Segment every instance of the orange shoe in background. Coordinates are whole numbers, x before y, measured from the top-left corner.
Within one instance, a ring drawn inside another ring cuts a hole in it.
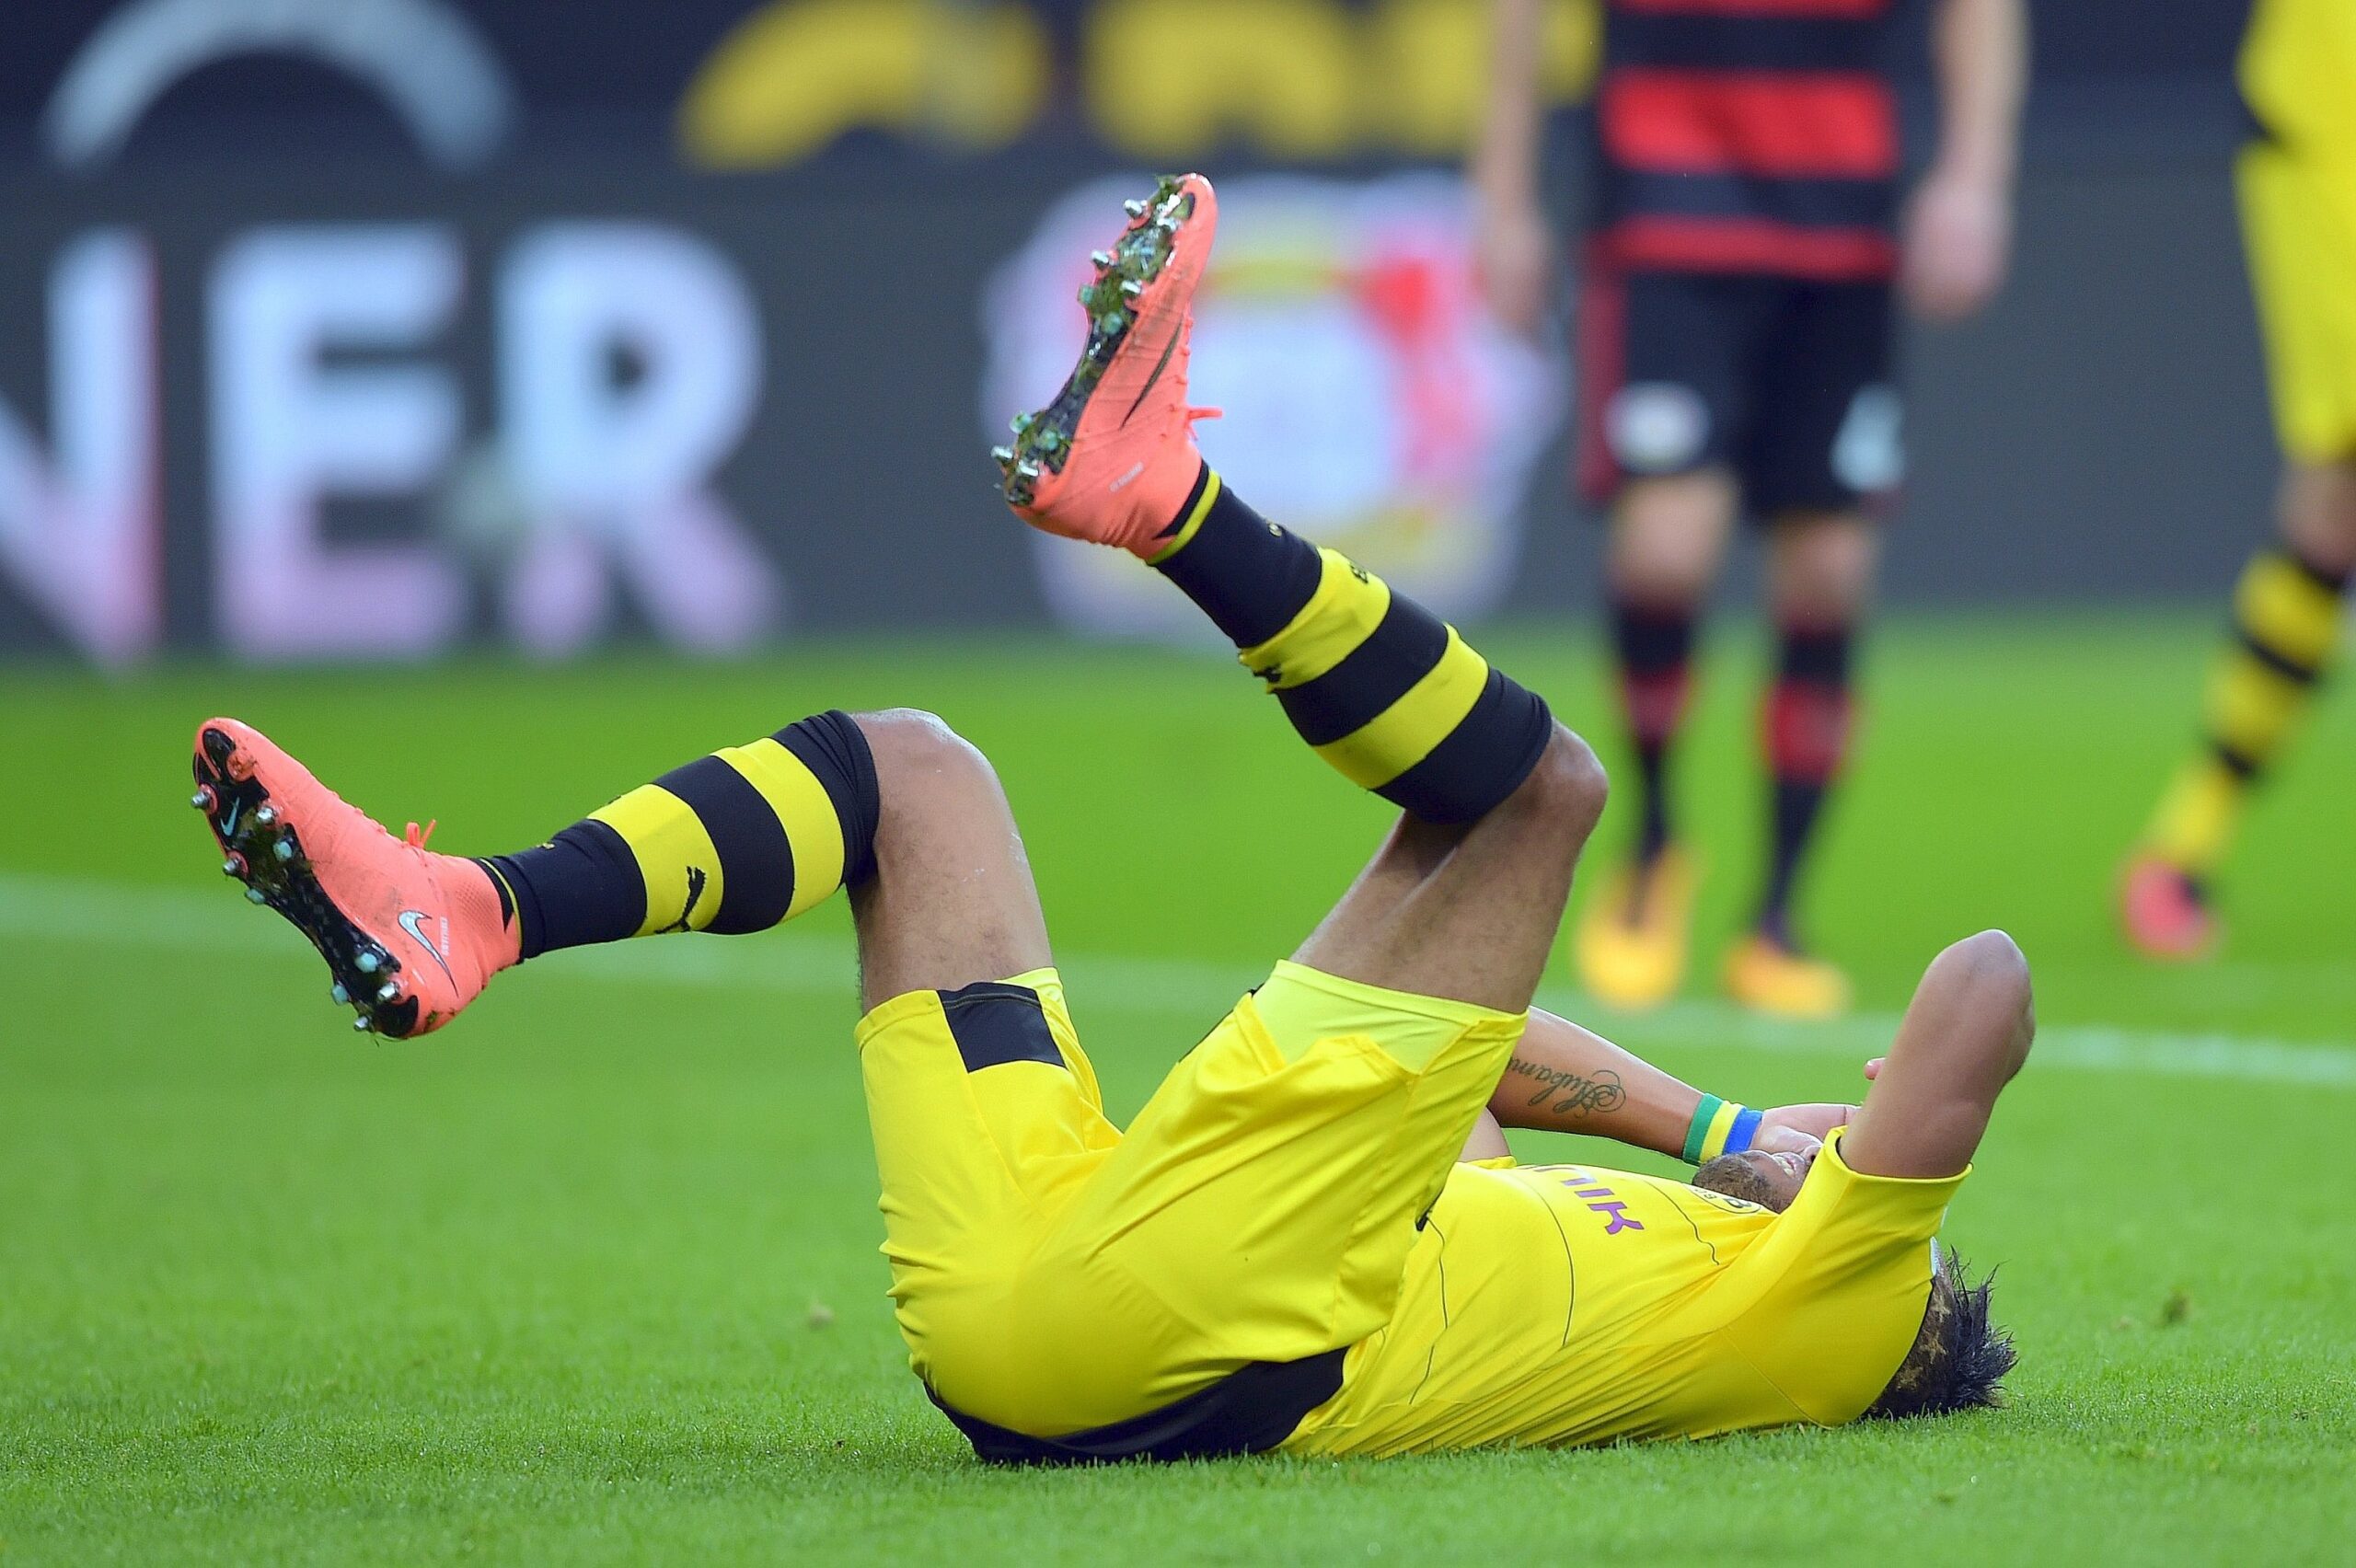
[[[1130,223],[1111,249],[1094,252],[1095,279],[1080,293],[1091,324],[1083,355],[1052,403],[1013,420],[1014,443],[994,449],[1007,502],[1023,520],[1049,533],[1125,548],[1149,560],[1161,551],[1202,470],[1191,424],[1213,411],[1191,409],[1186,402],[1192,301],[1216,237],[1217,201],[1208,180],[1191,175],[1163,178],[1149,199],[1126,202]]]
[[[203,814],[225,855],[222,870],[246,885],[248,898],[282,915],[308,938],[331,968],[333,999],[358,1010],[353,1028],[401,1039],[445,1025],[478,996],[492,974],[518,961],[520,937],[502,918],[498,893],[488,871],[469,859],[430,852],[415,823],[400,839],[327,789],[299,763],[256,731],[234,720],[214,718],[200,726],[194,745],[195,807]]]
[[[2213,951],[2220,934],[2219,924],[2200,882],[2180,868],[2154,855],[2143,852],[2129,860],[2119,883],[2119,911],[2122,927],[2130,943],[2146,957],[2164,962],[2183,963],[2205,958]]]
[[[1682,982],[1688,961],[1696,878],[1693,863],[1680,847],[1669,844],[1646,863],[1628,862],[1611,874],[1588,903],[1574,934],[1573,963],[1581,986],[1603,1004],[1622,1011],[1652,1009],[1671,998]]]
[[[1823,1021],[1843,1016],[1851,1005],[1851,985],[1844,972],[1830,963],[1807,956],[1762,931],[1753,931],[1728,951],[1724,980],[1729,996],[1743,1008],[1767,1017],[1803,1021]]]

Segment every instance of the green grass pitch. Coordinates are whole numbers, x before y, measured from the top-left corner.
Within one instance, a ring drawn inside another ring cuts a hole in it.
[[[869,1151],[851,1055],[849,925],[838,905],[781,932],[563,954],[508,977],[457,1029],[411,1044],[354,1037],[301,941],[224,885],[186,797],[189,731],[215,709],[258,721],[383,818],[440,817],[439,848],[487,852],[527,843],[672,764],[830,705],[934,707],[995,755],[1023,819],[1080,1026],[1123,1115],[1255,973],[1298,940],[1372,845],[1384,813],[1311,762],[1245,677],[1223,659],[1012,640],[831,646],[744,667],[619,662],[559,670],[480,663],[412,672],[179,670],[120,678],[17,669],[1,686],[0,846],[0,1562],[2346,1562],[2356,1546],[2356,1193],[2346,1150],[2356,1111],[2356,701],[2333,696],[2251,824],[2230,889],[2234,940],[2215,967],[2165,973],[2132,962],[2109,929],[2113,859],[2183,741],[2213,617],[1898,622],[1877,639],[1863,749],[1811,890],[1814,932],[1858,973],[1865,1020],[1827,1032],[1749,1027],[1709,1001],[1708,969],[1748,891],[1759,805],[1750,743],[1755,635],[1720,635],[1681,788],[1713,875],[1694,1003],[1646,1020],[1595,1020],[1695,1081],[1754,1103],[1852,1094],[1860,1059],[1936,945],[1986,924],[2009,926],[2037,964],[2046,1043],[2004,1107],[1947,1233],[1970,1259],[2004,1264],[1998,1301],[2023,1350],[2011,1409],[1961,1420],[1600,1451],[1494,1453],[1377,1464],[1262,1461],[1072,1473],[989,1472],[920,1398],[888,1317]],[[1520,629],[1480,640],[1572,720],[1610,732],[1589,639]]]

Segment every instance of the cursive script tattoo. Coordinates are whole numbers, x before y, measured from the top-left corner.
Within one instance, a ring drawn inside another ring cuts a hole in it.
[[[1510,1058],[1507,1070],[1535,1081],[1539,1086],[1525,1103],[1531,1107],[1545,1106],[1553,1113],[1582,1119],[1589,1115],[1606,1115],[1617,1111],[1625,1103],[1626,1092],[1617,1073],[1607,1069],[1590,1078],[1553,1068],[1517,1056]]]

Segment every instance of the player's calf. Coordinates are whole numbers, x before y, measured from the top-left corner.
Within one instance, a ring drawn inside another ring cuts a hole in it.
[[[834,710],[807,718],[765,737],[699,758],[612,801],[537,847],[481,861],[499,885],[503,910],[519,932],[521,959],[568,947],[685,931],[741,934],[765,930],[802,914],[870,872],[880,798],[876,770],[863,732],[849,714]]]
[[[1237,642],[1240,660],[1274,696],[1300,737],[1342,775],[1427,823],[1471,822],[1497,808],[1529,779],[1558,731],[1543,701],[1495,668],[1449,626],[1337,552],[1320,548],[1258,516],[1206,466],[1191,512],[1159,568]]]
[[[1097,252],[1098,279],[1083,294],[1092,328],[1080,361],[1051,404],[1015,421],[1016,444],[999,450],[1009,503],[1034,527],[1129,550],[1164,572],[1237,644],[1243,664],[1265,682],[1303,739],[1342,774],[1426,822],[1453,824],[1481,818],[1512,795],[1538,765],[1554,730],[1544,702],[1493,668],[1449,626],[1336,552],[1319,548],[1256,514],[1203,461],[1194,441],[1186,388],[1192,297],[1208,259],[1218,208],[1209,182],[1192,175],[1163,181],[1149,200],[1130,203],[1128,225],[1110,250]]]
[[[753,932],[788,920],[872,872],[880,798],[875,765],[863,731],[849,715],[831,711],[686,765],[610,803],[533,848],[476,860],[430,852],[413,823],[404,842],[326,789],[292,757],[250,728],[225,718],[208,721],[197,732],[195,800],[225,852],[223,870],[304,932],[331,966],[333,998],[358,1009],[357,1027],[404,1038],[445,1025],[502,968],[557,949],[677,931]]]

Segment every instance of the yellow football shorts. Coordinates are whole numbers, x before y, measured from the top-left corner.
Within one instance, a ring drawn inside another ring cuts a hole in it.
[[[2297,462],[2320,465],[2356,457],[2356,165],[2296,155],[2277,144],[2261,141],[2239,154],[2237,182],[2247,257],[2263,329],[2278,433],[2285,455]]]
[[[1052,969],[954,991],[906,993],[875,1008],[856,1032],[881,1178],[893,1297],[914,1369],[938,1399],[960,1412],[1017,1433],[1051,1438],[1158,1411],[1250,1364],[1295,1362],[1361,1342],[1391,1318],[1417,1230],[1522,1032],[1524,1016],[1379,989],[1284,962],[1177,1065],[1124,1136],[1110,1124]]]
[[[1413,1252],[1393,1322],[1348,1354],[1340,1394],[1310,1413],[1282,1447],[1289,1451],[1376,1456],[1495,1445],[1562,1446],[1715,1434],[1801,1423],[1844,1424],[1866,1410],[1901,1363],[1921,1325],[1930,1287],[1932,1239],[1964,1174],[1929,1182],[1864,1175],[1844,1164],[1837,1131],[1822,1150],[1794,1204],[1781,1216],[1669,1179],[1584,1166],[1462,1167],[1452,1177]]]

